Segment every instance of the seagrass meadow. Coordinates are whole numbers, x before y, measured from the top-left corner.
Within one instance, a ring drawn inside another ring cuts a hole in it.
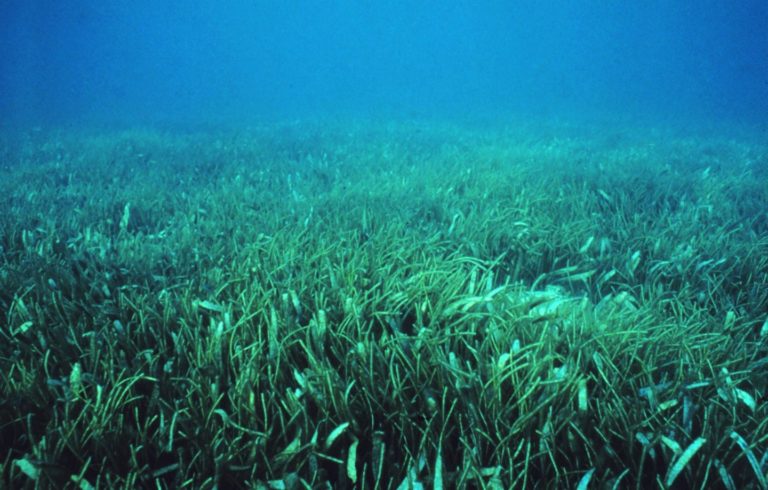
[[[603,129],[457,126],[420,123],[291,123],[232,129],[37,130],[2,134],[0,143],[0,480],[5,488],[244,488],[303,489],[531,488],[624,489],[675,488],[767,489],[768,474],[768,144],[757,137],[651,129]]]

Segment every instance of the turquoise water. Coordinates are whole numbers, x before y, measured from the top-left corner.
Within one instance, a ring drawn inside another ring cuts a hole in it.
[[[237,123],[289,118],[350,117],[410,119],[415,118],[502,120],[517,116],[571,121],[678,122],[683,125],[728,121],[764,124],[768,108],[768,6],[762,1],[722,2],[718,1],[582,2],[452,2],[313,2],[302,0],[275,2],[237,0],[225,3],[200,0],[183,4],[137,0],[130,2],[60,2],[11,0],[0,5],[4,28],[0,34],[0,111],[3,123],[48,124]]]

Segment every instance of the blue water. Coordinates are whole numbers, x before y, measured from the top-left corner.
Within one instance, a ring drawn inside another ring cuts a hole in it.
[[[765,123],[768,115],[768,3],[764,0],[714,1],[709,0],[591,1],[296,1],[78,1],[6,0],[0,3],[0,117],[3,123],[48,124],[115,123],[120,124],[249,122],[267,119],[338,117],[437,118],[485,118],[530,117],[561,120],[690,121]]]

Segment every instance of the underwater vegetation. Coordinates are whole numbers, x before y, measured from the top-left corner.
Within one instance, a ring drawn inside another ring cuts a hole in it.
[[[0,479],[7,488],[622,488],[768,489],[768,145],[733,138],[687,137],[661,131],[559,135],[524,127],[484,130],[411,124],[322,125],[306,123],[203,132],[48,130],[0,137]]]

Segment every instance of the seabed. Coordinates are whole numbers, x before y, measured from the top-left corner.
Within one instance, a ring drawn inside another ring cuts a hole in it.
[[[357,124],[285,123],[226,130],[37,130],[3,135],[0,141],[0,484],[8,488],[383,488],[642,488],[768,489],[768,144],[731,136],[688,135],[662,130],[545,131],[523,125],[494,128],[409,123]]]

